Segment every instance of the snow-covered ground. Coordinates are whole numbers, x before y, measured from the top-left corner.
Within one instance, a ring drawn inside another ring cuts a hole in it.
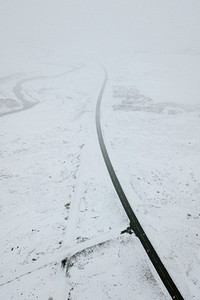
[[[127,81],[126,77],[115,80],[109,82],[103,105],[104,133],[114,167],[127,194],[130,202],[145,230],[167,268],[182,292],[186,299],[198,299],[200,295],[200,258],[199,253],[200,239],[199,235],[200,217],[199,197],[200,193],[200,157],[199,153],[200,147],[200,95],[199,88],[196,78],[193,78],[193,72],[200,79],[200,61],[199,56],[194,58],[186,55],[180,57],[169,55],[157,56],[156,65],[153,57],[148,55],[138,55],[137,58],[146,72],[141,73],[137,80]],[[187,74],[181,74],[181,70],[185,69],[188,65],[193,66],[192,71],[187,67]],[[177,90],[168,87],[176,86]],[[159,69],[159,61],[163,62]],[[136,75],[132,70],[132,76]],[[188,95],[191,89],[191,97]],[[158,71],[153,73],[153,69]],[[176,79],[179,72],[178,80]]]
[[[114,192],[100,153],[95,126],[95,109],[96,101],[103,77],[103,72],[97,64],[87,62],[83,64],[77,63],[68,67],[62,67],[58,76],[33,76],[28,77],[21,86],[20,92],[26,99],[33,98],[39,102],[33,107],[19,113],[2,116],[1,123],[1,237],[2,241],[1,246],[1,280],[0,289],[3,299],[47,299],[51,297],[55,299],[65,299],[66,295],[70,294],[79,299],[79,294],[86,299],[93,299],[98,287],[99,299],[115,298],[117,294],[122,298],[134,295],[143,299],[150,293],[152,299],[167,299],[166,292],[137,239],[124,237],[120,238],[120,232],[128,227],[128,221]],[[75,272],[76,268],[69,268],[70,279],[65,279],[65,271],[61,267],[61,261],[67,257],[72,257],[73,264],[75,260],[80,270],[79,264],[89,264],[90,272],[86,269],[80,274]],[[52,70],[51,66],[45,72],[51,74]],[[92,251],[92,257],[84,255]],[[96,281],[97,288],[92,288]],[[91,261],[91,267],[87,260]]]
[[[200,91],[199,87],[200,69],[200,44],[199,35],[200,6],[199,1],[159,0],[127,0],[125,4],[118,0],[105,1],[79,0],[38,0],[30,1],[0,0],[0,164],[0,299],[8,300],[29,299],[63,300],[84,299],[124,299],[149,300],[171,299],[137,238],[133,235],[120,233],[130,225],[109,178],[99,147],[95,125],[95,115],[96,103],[104,77],[101,62],[108,71],[108,79],[101,110],[103,132],[110,157],[130,203],[156,250],[185,299],[200,299],[200,207],[199,203],[200,189]]]

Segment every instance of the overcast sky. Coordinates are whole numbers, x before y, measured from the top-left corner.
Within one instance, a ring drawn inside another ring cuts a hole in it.
[[[116,51],[122,51],[127,49],[135,51],[171,51],[200,50],[200,38],[199,34],[200,22],[200,0],[27,0],[0,0],[0,32],[1,42],[0,46],[25,44],[32,43],[53,47],[58,47],[63,46],[71,50],[76,49],[83,52]]]

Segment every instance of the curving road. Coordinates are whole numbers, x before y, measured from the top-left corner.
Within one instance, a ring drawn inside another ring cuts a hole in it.
[[[97,102],[96,109],[96,127],[99,143],[104,160],[109,174],[115,189],[117,193],[123,207],[130,221],[130,228],[134,231],[135,235],[139,238],[147,254],[155,268],[162,281],[169,293],[172,299],[179,300],[184,300],[181,294],[172,279],[167,270],[160,259],[153,246],[146,235],[134,212],[131,207],[129,203],[117,177],[109,157],[105,144],[103,137],[101,126],[100,118],[101,108],[101,104],[108,77],[107,71],[104,66],[102,66],[104,73],[104,79],[99,95]]]
[[[68,74],[79,70],[85,67],[82,64],[81,65],[71,68],[71,69],[56,75],[46,76],[36,76],[28,78],[23,79],[17,83],[15,87],[13,87],[13,93],[15,94],[16,98],[20,100],[23,106],[19,109],[17,109],[3,113],[0,113],[0,117],[2,117],[11,114],[20,112],[31,108],[37,104],[38,104],[39,101],[30,95],[33,99],[34,100],[33,102],[27,101],[23,94],[23,87],[22,89],[23,84],[34,81],[51,79],[54,78],[58,78]]]

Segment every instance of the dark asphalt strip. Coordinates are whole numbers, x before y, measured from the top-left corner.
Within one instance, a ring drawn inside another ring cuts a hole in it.
[[[103,137],[101,128],[100,117],[101,102],[106,85],[108,76],[105,68],[103,67],[105,73],[105,77],[101,88],[97,102],[96,109],[96,125],[97,133],[102,154],[108,171],[113,184],[118,195],[122,205],[130,221],[130,225],[135,234],[140,240],[145,250],[156,270],[166,288],[173,299],[179,300],[183,300],[182,296],[169,274],[156,252],[144,231],[138,220],[129,203],[124,192],[116,175],[109,157],[108,154]]]

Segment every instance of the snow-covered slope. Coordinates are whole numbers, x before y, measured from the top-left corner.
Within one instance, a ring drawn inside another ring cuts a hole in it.
[[[0,199],[0,298],[5,300],[32,299],[62,300],[67,299],[135,299],[139,300],[156,299],[170,299],[168,294],[136,237],[119,233],[130,225],[109,179],[99,148],[95,126],[95,110],[96,102],[103,79],[103,73],[99,63],[104,64],[108,72],[108,82],[103,101],[102,113],[103,131],[112,161],[133,208],[166,266],[185,298],[198,300],[200,296],[199,272],[200,268],[199,248],[200,208],[199,204],[200,186],[199,170],[200,166],[199,144],[200,120],[200,2],[196,0],[84,0],[0,0],[0,188],[1,192]],[[61,261],[68,257],[65,269],[61,269]]]

